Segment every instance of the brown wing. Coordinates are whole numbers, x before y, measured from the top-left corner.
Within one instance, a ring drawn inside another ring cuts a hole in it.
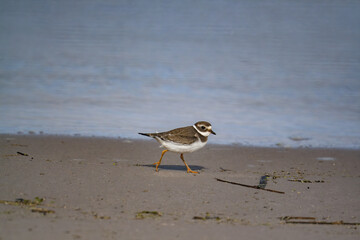
[[[162,139],[162,140],[176,142],[181,142],[187,144],[191,144],[198,140],[196,130],[191,126],[192,127],[187,127],[179,128],[166,132],[158,133],[157,136],[158,137]]]

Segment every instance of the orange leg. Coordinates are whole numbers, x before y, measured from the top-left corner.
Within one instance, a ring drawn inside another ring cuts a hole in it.
[[[188,172],[193,173],[200,173],[196,171],[192,171],[185,161],[183,157],[183,154],[181,153],[180,157],[184,163],[187,168],[187,172],[190,173]]]
[[[161,163],[161,161],[164,155],[168,150],[163,150],[162,153],[161,157],[159,161],[154,163],[155,166],[156,164],[156,172],[158,172],[158,168]]]

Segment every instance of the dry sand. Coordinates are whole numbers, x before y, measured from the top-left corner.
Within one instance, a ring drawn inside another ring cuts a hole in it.
[[[286,216],[315,217],[317,221],[334,222],[360,222],[360,150],[263,148],[216,145],[208,145],[203,149],[191,154],[185,154],[185,159],[192,169],[201,171],[198,175],[188,174],[178,154],[167,152],[157,173],[151,163],[156,162],[162,153],[155,141],[138,141],[119,139],[52,136],[44,136],[0,135],[0,220],[0,239],[196,239],[360,239],[360,226],[352,225],[335,225],[289,224],[279,218]],[[263,174],[270,174],[266,188],[286,192],[282,194],[244,187],[216,181],[217,178],[256,186]],[[33,200],[37,197],[45,200],[39,204],[32,206],[7,201],[14,201],[19,198]],[[40,213],[35,209],[55,211],[46,214]],[[154,211],[149,214],[142,211]],[[288,180],[303,180],[298,182]]]

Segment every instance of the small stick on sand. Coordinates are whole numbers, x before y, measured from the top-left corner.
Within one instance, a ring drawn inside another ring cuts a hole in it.
[[[30,156],[28,154],[24,153],[18,151],[17,154],[24,156]]]
[[[250,188],[254,188],[255,189],[267,191],[281,194],[285,194],[285,192],[269,189],[261,188],[257,185],[253,186],[254,185],[248,185],[235,182],[228,181],[217,178],[214,178],[218,181],[227,183],[241,186]]]
[[[312,217],[298,217],[290,216],[286,216],[284,217],[280,217],[280,220],[284,220],[286,224],[306,224],[325,225],[360,225],[360,223],[358,222],[351,222],[335,221],[331,222],[325,221],[316,221],[316,218]],[[305,221],[298,221],[300,220],[307,220]],[[295,222],[294,220],[295,218]]]

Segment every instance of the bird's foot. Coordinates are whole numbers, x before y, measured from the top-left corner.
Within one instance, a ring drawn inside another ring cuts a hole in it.
[[[198,174],[201,172],[191,170],[189,167],[187,170],[187,173],[193,173]]]
[[[160,164],[160,162],[156,162],[152,164],[156,166],[156,172],[158,172],[158,168]]]

